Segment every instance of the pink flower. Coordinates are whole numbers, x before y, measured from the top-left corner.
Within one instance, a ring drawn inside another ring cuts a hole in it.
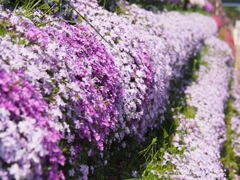
[[[208,12],[214,12],[215,9],[213,5],[212,6],[212,2],[211,4],[208,0],[205,0],[204,10]]]

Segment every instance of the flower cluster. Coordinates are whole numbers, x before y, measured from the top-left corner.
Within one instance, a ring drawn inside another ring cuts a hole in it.
[[[57,144],[57,142],[61,137],[57,130],[55,129],[54,122],[46,116],[46,104],[40,93],[33,88],[29,83],[21,78],[21,73],[17,72],[6,72],[10,70],[1,69],[0,72],[0,127],[1,130],[0,135],[1,138],[0,143],[1,168],[0,173],[1,179],[7,179],[12,178],[17,179],[38,177],[42,177],[42,175],[49,176],[50,179],[56,179],[63,178],[62,174],[58,172],[58,164],[64,165],[64,158],[60,149]],[[49,166],[51,170],[44,173],[44,168]]]
[[[22,78],[29,81],[40,91],[47,102],[49,116],[58,123],[57,128],[63,136],[63,151],[70,152],[74,160],[84,148],[88,150],[95,147],[103,151],[103,144],[111,130],[115,130],[115,126],[118,114],[117,107],[117,99],[121,99],[121,87],[119,83],[118,71],[112,58],[106,51],[105,47],[96,40],[95,36],[91,33],[83,26],[72,26],[62,22],[57,22],[39,29],[26,19],[17,16],[13,14],[2,14],[2,21],[9,19],[8,30],[14,32],[16,37],[24,35],[26,44],[12,44],[13,38],[10,34],[1,40],[1,63],[4,68],[10,71],[17,70],[21,70]],[[89,141],[86,146],[83,145],[85,140]],[[91,148],[87,146],[92,143]],[[22,29],[27,29],[24,33]],[[50,135],[49,138],[54,137]]]
[[[118,71],[112,58],[106,51],[105,47],[100,43],[97,42],[93,34],[88,31],[85,27],[80,25],[72,26],[62,22],[48,25],[40,29],[36,27],[29,27],[29,30],[25,32],[26,37],[40,44],[43,51],[47,52],[46,60],[48,60],[49,65],[48,73],[52,74],[56,82],[55,84],[51,84],[52,88],[57,88],[54,97],[60,96],[60,99],[67,99],[64,104],[55,104],[58,106],[62,106],[60,110],[64,111],[63,119],[70,122],[80,139],[86,138],[89,142],[96,141],[99,149],[103,151],[103,144],[110,130],[114,130],[118,115],[116,102],[121,96],[121,87],[119,83]],[[68,86],[72,91],[66,90]],[[60,83],[62,79],[65,83]]]

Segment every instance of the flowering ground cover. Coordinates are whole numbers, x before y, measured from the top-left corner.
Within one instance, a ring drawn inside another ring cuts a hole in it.
[[[11,10],[0,4],[0,130],[0,179],[105,179],[120,179],[134,177],[145,177],[149,172],[149,161],[154,157],[148,156],[149,150],[154,146],[161,149],[161,156],[169,149],[177,154],[185,154],[187,150],[174,148],[171,143],[179,123],[180,130],[187,120],[182,118],[179,122],[175,120],[172,108],[179,108],[187,114],[189,122],[209,123],[208,129],[202,129],[213,133],[205,135],[206,143],[216,142],[209,146],[209,152],[219,153],[218,150],[223,142],[217,139],[224,135],[223,108],[228,89],[227,82],[231,68],[224,64],[231,59],[226,45],[216,39],[217,26],[212,18],[195,13],[163,12],[154,13],[140,8],[134,4],[126,4],[122,14],[107,11],[99,5],[98,0],[77,0],[70,3],[71,11],[64,10],[62,16],[57,15],[54,11],[52,16],[43,13],[39,10],[32,12],[26,7],[30,4]],[[203,64],[209,64],[208,80],[205,73],[205,69],[200,68],[198,80],[203,82],[198,90],[198,84],[190,85],[197,77],[195,73],[199,68],[200,52],[204,50],[205,45],[210,46],[209,51]],[[212,157],[207,163],[212,163],[213,167],[211,177],[217,174],[224,178],[224,172],[221,166],[219,154],[215,156],[206,156],[199,147],[199,153],[206,157]],[[198,136],[194,132],[188,136],[188,149],[194,145],[191,140]],[[175,169],[187,169],[192,172],[191,167],[179,163]],[[193,93],[191,100],[186,99],[183,93]],[[199,109],[210,109],[212,105],[214,112],[199,111]],[[193,155],[193,166],[197,162],[198,156]],[[202,90],[212,87],[207,93],[202,95]],[[200,121],[198,117],[206,116],[206,121]],[[141,154],[146,158],[140,159],[138,152],[142,149]],[[163,168],[162,172],[167,172],[167,168],[162,164]],[[158,156],[157,160],[162,163],[162,157]],[[203,106],[199,100],[205,100]],[[157,140],[159,144],[155,146]]]
[[[171,178],[187,178],[191,179],[198,178],[203,179],[207,178],[212,179],[217,178],[224,179],[225,177],[224,171],[220,159],[221,147],[224,141],[225,134],[224,111],[224,103],[228,96],[228,79],[230,78],[231,72],[227,64],[232,61],[231,52],[227,45],[215,38],[206,39],[206,44],[208,48],[208,53],[202,58],[208,63],[204,66],[201,65],[197,81],[188,87],[186,91],[188,104],[192,107],[194,107],[193,116],[189,117],[180,114],[179,117],[180,124],[179,128],[188,131],[182,137],[178,135],[174,138],[174,143],[179,147],[183,143],[186,149],[182,155],[171,158],[171,155],[167,154],[165,155],[166,161],[170,161],[176,165],[176,171],[171,174]]]

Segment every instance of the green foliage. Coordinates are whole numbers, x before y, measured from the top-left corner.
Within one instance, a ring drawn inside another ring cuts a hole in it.
[[[208,62],[207,62],[203,60],[203,61],[200,62],[201,65],[208,67]]]
[[[192,67],[192,71],[193,71],[191,74],[192,77],[191,77],[193,80],[197,80],[198,76],[196,72],[199,70],[201,64],[202,65],[206,64],[206,63],[203,59],[203,58],[206,54],[208,51],[208,46],[205,46],[202,48],[202,52],[198,54],[195,58],[193,58],[191,62],[190,61]]]
[[[154,144],[152,143],[145,149],[142,151],[141,152],[141,153],[144,152],[145,162],[146,160],[146,166],[142,174],[141,179],[147,179],[145,180],[152,179],[159,179],[158,175],[161,175],[162,179],[170,179],[168,178],[170,177],[166,176],[166,172],[172,172],[174,168],[175,170],[175,165],[168,161],[166,162],[164,162],[164,155],[167,151],[170,154],[174,155],[181,154],[184,152],[185,148],[183,148],[179,149],[169,143],[168,136],[167,137],[163,139],[164,143],[162,144],[160,148],[157,148],[157,140]],[[153,173],[155,172],[156,174]]]
[[[36,24],[34,25],[41,26],[45,25],[52,22],[50,21],[44,21],[44,16],[46,15],[53,14],[58,12],[62,9],[63,3],[66,1],[60,0],[53,0],[46,2],[43,1],[45,0],[14,0],[9,2],[5,0],[4,0],[0,2],[0,3],[4,5],[5,8],[16,11],[16,14],[19,15],[21,14],[30,19]],[[37,11],[41,14],[40,17],[36,17],[33,13]],[[22,8],[19,10],[20,6]]]
[[[0,36],[4,37],[7,33],[7,31],[4,26],[5,25],[0,24]]]
[[[224,7],[224,10],[228,17],[233,20],[236,19],[240,19],[240,7],[234,6],[236,7]]]
[[[21,6],[22,7],[27,10],[31,11],[32,10],[42,3],[43,3],[43,0],[13,0],[9,2],[6,0],[4,2],[4,0],[0,3],[3,4],[9,8],[13,9],[17,9],[16,8]]]
[[[197,108],[192,106],[187,105],[184,110],[183,115],[185,115],[186,118],[195,118],[195,115],[197,111]]]

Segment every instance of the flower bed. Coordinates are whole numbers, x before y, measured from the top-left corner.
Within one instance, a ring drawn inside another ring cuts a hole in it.
[[[126,14],[120,16],[102,9],[96,1],[77,1],[72,4],[95,26],[108,42],[104,41],[85,21],[80,25],[71,25],[62,20],[50,17],[44,20],[55,21],[37,28],[30,20],[9,11],[2,11],[0,15],[0,23],[5,32],[0,38],[0,57],[1,75],[9,84],[0,83],[1,93],[1,112],[2,122],[16,128],[12,130],[3,128],[2,137],[9,136],[20,144],[8,144],[6,137],[1,139],[2,147],[0,155],[2,166],[0,177],[5,178],[30,178],[34,175],[51,179],[64,178],[59,168],[64,162],[64,156],[66,159],[63,169],[66,177],[76,178],[82,176],[86,178],[89,173],[93,173],[94,164],[87,158],[97,156],[114,142],[120,141],[119,147],[124,146],[123,139],[127,136],[133,137],[139,141],[144,141],[144,135],[150,129],[155,128],[161,124],[168,100],[169,80],[181,76],[182,72],[190,57],[194,56],[201,49],[204,39],[215,34],[217,29],[213,19],[197,14],[187,14],[183,15],[177,12],[162,13],[157,15],[143,10],[134,5],[127,6]],[[35,132],[40,146],[37,148],[30,143],[35,140]],[[21,146],[24,156],[16,154],[16,157],[12,155]],[[73,18],[78,19],[77,14],[73,14]],[[16,129],[20,132],[14,137]],[[26,125],[26,121],[31,123]]]

